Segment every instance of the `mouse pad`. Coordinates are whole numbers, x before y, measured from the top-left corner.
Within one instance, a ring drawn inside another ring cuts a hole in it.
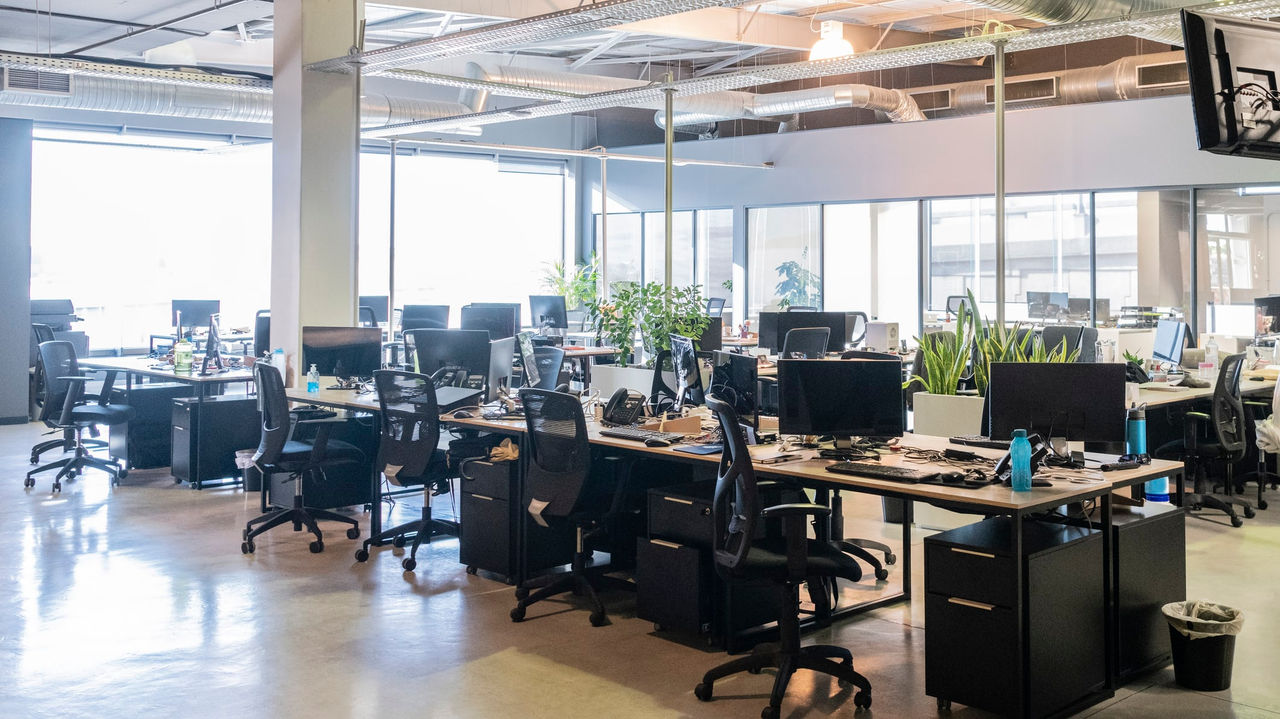
[[[723,449],[722,445],[718,444],[704,444],[702,445],[686,445],[673,447],[674,451],[682,452],[697,455],[708,455],[721,453]]]

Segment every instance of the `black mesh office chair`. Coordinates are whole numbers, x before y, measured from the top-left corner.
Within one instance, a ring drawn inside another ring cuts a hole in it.
[[[358,307],[358,325],[361,327],[369,328],[378,326],[375,310],[371,307],[362,305]]]
[[[1245,456],[1247,435],[1245,411],[1241,401],[1239,384],[1243,368],[1244,354],[1233,354],[1222,360],[1211,401],[1211,412],[1187,412],[1184,418],[1184,438],[1161,447],[1156,453],[1159,457],[1180,459],[1187,465],[1187,472],[1192,478],[1194,491],[1183,496],[1183,505],[1195,510],[1207,507],[1225,513],[1234,527],[1242,527],[1243,521],[1236,513],[1234,506],[1241,506],[1245,518],[1253,518],[1254,510],[1250,503],[1234,494],[1235,486],[1234,465]],[[1207,465],[1212,462],[1223,463],[1223,497],[1204,492],[1204,483],[1208,481]]]
[[[1047,325],[1042,332],[1042,339],[1046,350],[1050,352],[1057,351],[1059,347],[1065,343],[1069,351],[1080,350],[1075,362],[1086,363],[1096,362],[1096,349],[1098,333],[1095,328],[1079,326],[1063,325]]]
[[[805,328],[793,328],[787,331],[779,357],[791,359],[822,359],[825,355],[830,335],[830,327],[807,327]]]
[[[600,627],[608,620],[597,590],[608,586],[632,588],[631,584],[606,575],[607,567],[589,567],[593,542],[603,536],[613,519],[622,512],[629,476],[629,463],[618,463],[619,472],[605,474],[611,481],[593,482],[591,449],[580,399],[570,394],[526,387],[519,392],[524,409],[530,452],[527,465],[523,503],[530,516],[525,518],[542,526],[569,525],[575,531],[575,549],[570,572],[554,574],[525,582],[516,589],[517,606],[509,613],[514,622],[524,621],[528,606],[544,599],[570,591],[586,597],[591,606],[590,623]]]
[[[410,552],[402,561],[402,566],[407,572],[416,569],[416,553],[421,543],[437,533],[457,533],[453,527],[432,518],[432,486],[449,475],[446,453],[439,448],[439,413],[434,384],[428,375],[400,371],[380,370],[373,374],[380,408],[381,434],[378,455],[378,467],[390,484],[402,487],[423,486],[423,500],[421,518],[383,531],[366,539],[355,555],[356,561],[368,561],[370,547],[391,540],[396,547],[404,545],[407,536],[413,536]]]
[[[83,436],[84,431],[96,425],[113,426],[127,423],[135,414],[130,406],[109,404],[109,400],[115,373],[109,371],[96,402],[86,401],[92,397],[85,393],[85,384],[89,378],[80,372],[73,344],[68,341],[51,340],[39,344],[40,363],[44,374],[40,421],[53,430],[72,433],[74,454],[30,470],[25,477],[24,487],[30,488],[35,486],[34,475],[52,469],[59,469],[52,486],[53,492],[61,491],[61,478],[74,478],[88,468],[99,469],[109,474],[114,485],[127,476],[127,469],[117,461],[100,459],[89,454],[87,442]],[[33,447],[32,463],[38,461],[39,452],[64,444],[62,439],[51,445],[46,442]]]
[[[960,308],[968,304],[968,297],[965,295],[953,295],[946,298],[945,310],[948,317],[959,317]],[[972,309],[970,306],[969,310],[972,314]]]
[[[777,668],[769,704],[760,714],[765,719],[777,719],[790,678],[799,668],[820,672],[857,686],[854,705],[862,709],[871,706],[871,687],[869,681],[853,669],[851,652],[841,647],[821,645],[801,647],[799,621],[800,606],[799,587],[804,582],[840,577],[859,579],[862,571],[854,560],[825,542],[806,538],[807,519],[829,516],[831,509],[814,504],[796,503],[763,507],[744,433],[732,405],[709,396],[707,404],[716,414],[725,439],[712,508],[714,531],[713,559],[718,574],[727,581],[769,580],[779,586],[778,643],[757,645],[749,656],[734,659],[707,672],[693,693],[701,701],[712,700],[714,681],[743,671],[757,673],[766,668]],[[783,537],[753,541],[759,521],[779,517],[783,526]]]
[[[724,298],[712,297],[707,300],[707,305],[706,310],[709,317],[715,318],[722,317],[724,308],[726,304],[726,299]]]
[[[869,318],[867,314],[859,311],[847,313],[847,321],[853,323],[851,327],[845,328],[849,338],[849,346],[856,347],[862,344],[866,337]]]
[[[42,421],[45,398],[45,371],[39,356],[39,344],[55,340],[54,331],[50,325],[39,323],[33,323],[31,332],[32,350],[31,405],[33,409],[32,420]],[[32,447],[30,458],[31,464],[37,464],[44,453],[54,449],[59,449],[64,452],[75,449],[75,432],[71,429],[64,429],[61,439],[42,442]],[[107,441],[98,439],[97,426],[93,425],[89,429],[92,438],[81,438],[84,447],[101,448],[107,447]],[[86,395],[85,400],[97,400],[96,396]]]
[[[325,470],[339,465],[363,461],[364,455],[359,449],[345,442],[329,439],[330,427],[347,420],[336,417],[309,416],[306,412],[290,413],[280,370],[261,361],[254,365],[254,374],[261,414],[261,433],[259,446],[252,459],[262,474],[264,487],[269,486],[271,473],[287,473],[294,486],[292,507],[272,510],[248,522],[242,533],[242,554],[252,554],[256,549],[254,538],[282,524],[292,523],[294,531],[301,531],[303,526],[317,538],[309,544],[311,553],[320,553],[324,550],[323,535],[316,520],[330,520],[352,525],[347,531],[347,538],[356,539],[359,535],[358,522],[352,518],[326,510],[304,507],[303,480],[308,477],[323,478]],[[295,431],[303,428],[315,428],[314,439],[295,439]]]
[[[559,348],[548,346],[534,347],[534,359],[539,377],[538,383],[533,385],[528,384],[528,379],[526,374],[525,386],[541,389],[549,389],[553,390],[567,382],[567,374],[564,370],[564,363],[565,351]]]

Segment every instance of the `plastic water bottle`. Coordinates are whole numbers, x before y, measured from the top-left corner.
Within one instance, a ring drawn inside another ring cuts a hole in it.
[[[319,392],[319,374],[316,363],[311,365],[307,375],[307,392],[313,394]]]
[[[175,343],[173,348],[174,354],[174,369],[175,373],[189,373],[193,371],[194,345],[183,337]]]
[[[1145,405],[1139,406],[1135,404],[1129,408],[1126,428],[1127,440],[1127,450],[1130,455],[1138,456],[1146,453],[1146,432]],[[1163,477],[1145,483],[1144,491],[1147,500],[1154,502],[1169,502],[1168,485],[1168,477]]]
[[[1011,483],[1013,491],[1030,491],[1032,484],[1030,463],[1031,459],[1031,448],[1025,429],[1018,429],[1013,432],[1010,449],[1011,459]]]
[[[1205,346],[1205,362],[1210,365],[1212,369],[1216,371],[1218,367],[1219,346],[1211,335]]]
[[[271,365],[280,371],[282,375],[286,370],[286,360],[283,348],[275,348],[272,355]]]

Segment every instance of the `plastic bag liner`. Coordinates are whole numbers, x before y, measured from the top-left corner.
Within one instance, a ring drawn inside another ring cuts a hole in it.
[[[244,470],[254,467],[253,457],[257,450],[240,450],[235,452],[235,462],[237,469]]]
[[[1280,453],[1280,425],[1276,421],[1275,415],[1265,420],[1259,420],[1255,421],[1256,429],[1256,445],[1262,451],[1268,453]]]
[[[1201,600],[1187,600],[1163,605],[1162,611],[1170,626],[1183,635],[1191,639],[1198,639],[1226,635],[1239,635],[1243,622],[1243,612],[1237,609]]]

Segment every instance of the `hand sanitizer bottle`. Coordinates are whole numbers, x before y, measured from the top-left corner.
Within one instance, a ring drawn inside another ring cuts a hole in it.
[[[311,364],[307,377],[307,392],[313,394],[319,392],[319,373],[316,364]]]

